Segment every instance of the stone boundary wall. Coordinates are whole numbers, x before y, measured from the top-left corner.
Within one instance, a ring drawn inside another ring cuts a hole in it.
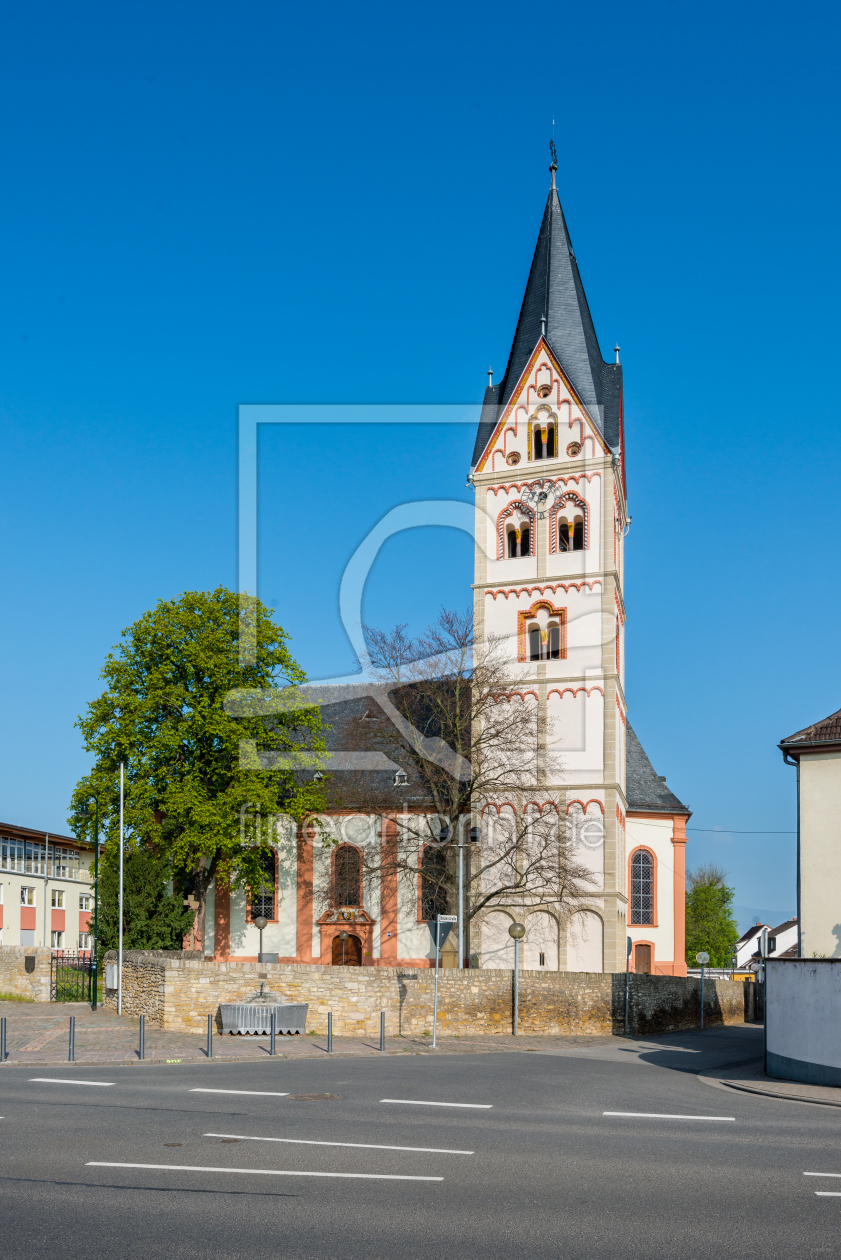
[[[208,1014],[215,1014],[217,1031],[221,1031],[220,1003],[242,1001],[254,996],[263,981],[268,991],[282,1000],[308,1002],[307,1030],[324,1036],[330,1011],[337,1036],[378,1036],[381,1010],[386,1012],[386,1035],[419,1035],[432,1031],[434,974],[431,969],[391,968],[342,968],[322,965],[209,962],[184,956],[127,951],[124,955],[124,1013],[142,1015],[161,1028],[204,1034]],[[624,1030],[625,974],[521,971],[519,986],[520,1032],[529,1034],[602,1035],[620,1033]],[[513,972],[501,970],[439,971],[438,1027],[440,1034],[511,1033],[513,1013]],[[644,1035],[697,1027],[700,1022],[700,979],[689,977],[631,975],[630,980],[629,1031]],[[746,985],[741,981],[707,980],[705,984],[705,1025],[742,1024],[746,1017]],[[105,1005],[116,1006],[115,995],[108,994]]]
[[[50,1002],[51,957],[51,949],[42,947],[0,946],[0,991],[30,998],[39,1002]],[[31,973],[26,970],[26,958],[34,959],[34,969]]]
[[[202,951],[123,950],[123,1014],[138,1016],[143,1014],[155,1025],[165,1028],[164,1005],[165,981],[167,962],[196,961],[202,958]],[[117,991],[104,989],[104,999],[102,1004],[107,1010],[117,1011]],[[105,965],[119,962],[117,950],[109,950],[104,954],[102,962],[103,984],[105,979]]]

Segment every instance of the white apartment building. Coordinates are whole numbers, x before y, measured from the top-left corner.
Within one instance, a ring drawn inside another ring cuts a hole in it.
[[[39,946],[68,951],[87,950],[91,945],[90,930],[93,915],[92,848],[81,843],[77,839],[0,822],[0,946]]]

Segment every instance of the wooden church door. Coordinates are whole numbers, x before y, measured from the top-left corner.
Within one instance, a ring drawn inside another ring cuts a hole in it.
[[[359,937],[351,934],[344,943],[337,934],[333,939],[332,948],[332,965],[362,966],[362,944]]]

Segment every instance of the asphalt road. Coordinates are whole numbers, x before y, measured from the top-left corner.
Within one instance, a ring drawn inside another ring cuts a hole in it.
[[[838,1253],[841,1218],[841,1178],[804,1176],[808,1172],[841,1174],[841,1109],[780,1101],[715,1088],[699,1079],[698,1072],[757,1053],[762,1033],[745,1028],[555,1052],[420,1056],[229,1064],[1,1070],[0,1081],[0,1250],[4,1259],[131,1260],[288,1257],[292,1260],[399,1260],[430,1256],[516,1260],[598,1257],[783,1257]],[[317,1101],[292,1097],[309,1093],[341,1095]]]

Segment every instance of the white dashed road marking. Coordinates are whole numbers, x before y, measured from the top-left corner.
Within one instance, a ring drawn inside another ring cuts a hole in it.
[[[195,1166],[89,1161],[85,1166],[132,1169],[200,1172],[234,1175],[296,1176],[322,1178],[361,1179],[440,1182],[445,1178],[438,1176],[419,1176],[384,1174],[325,1172],[290,1170],[229,1168],[208,1166]]]
[[[380,1104],[396,1104],[447,1107],[479,1109],[491,1109],[493,1104],[479,1104],[431,1101],[419,1100],[381,1099]]]
[[[94,1086],[109,1087],[114,1085],[114,1082],[106,1082],[83,1079],[55,1078],[29,1078],[30,1083],[53,1083],[68,1084],[88,1086]]]
[[[207,1133],[203,1136],[244,1141],[257,1141],[335,1147],[386,1150],[425,1153],[441,1153],[461,1155],[473,1155],[474,1151],[448,1149],[444,1148],[421,1148],[400,1146],[343,1142],[334,1142],[273,1137],[260,1137],[214,1133]]]
[[[605,1111],[602,1116],[640,1118],[652,1118],[676,1120],[709,1121],[735,1122],[735,1117],[715,1116],[699,1116],[661,1113],[648,1113]]]

